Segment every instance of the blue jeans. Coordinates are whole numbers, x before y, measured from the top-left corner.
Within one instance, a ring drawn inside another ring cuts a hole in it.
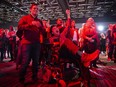
[[[32,77],[37,77],[38,68],[38,64],[40,52],[41,47],[40,43],[34,43],[30,44],[23,44],[21,48],[21,52],[22,58],[21,66],[19,72],[20,79],[21,77],[23,80],[26,74],[27,68],[32,58],[32,75],[33,73]]]

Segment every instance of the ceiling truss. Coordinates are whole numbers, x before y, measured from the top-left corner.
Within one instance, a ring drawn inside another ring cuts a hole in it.
[[[40,13],[39,11],[38,17],[41,19],[50,20],[52,22],[56,21],[57,18],[61,18],[65,20],[66,18],[65,10],[68,9],[70,9],[71,13],[71,18],[75,20],[79,20],[76,22],[80,22],[85,19],[86,19],[90,17],[97,18],[103,18],[112,17],[116,17],[116,0],[0,0],[0,13],[1,17],[0,18],[0,22],[10,22],[15,21],[13,22],[18,22],[21,17],[22,16],[29,13],[29,8],[32,2],[33,3],[38,3],[39,9],[40,7]],[[80,19],[81,21],[79,21]]]

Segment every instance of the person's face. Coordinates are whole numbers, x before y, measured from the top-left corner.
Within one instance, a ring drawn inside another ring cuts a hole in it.
[[[71,24],[71,26],[75,26],[75,21],[72,21]]]
[[[90,21],[87,21],[86,25],[89,27],[93,25],[93,22],[89,20]]]
[[[59,30],[56,26],[52,28],[52,34],[55,36],[59,36],[60,35],[60,31]]]
[[[100,37],[104,37],[104,33],[99,34],[102,36]]]
[[[32,6],[32,8],[30,10],[31,14],[34,15],[38,15],[39,10],[38,12],[39,9],[37,5],[36,5]]]
[[[10,31],[13,31],[13,27],[10,27]]]
[[[91,18],[89,18],[86,23],[88,26],[92,26],[94,24],[94,20]]]
[[[114,37],[115,39],[116,37],[116,32],[113,33]]]
[[[3,31],[4,30],[0,29],[0,37],[2,37]]]
[[[5,29],[5,33],[8,33],[10,31],[7,29]]]
[[[42,22],[44,27],[45,25],[46,27],[47,22],[48,21],[43,20]]]
[[[63,22],[62,19],[59,18],[57,21],[58,26],[59,25],[62,25]]]
[[[109,29],[112,30],[113,26],[113,24],[109,24]]]

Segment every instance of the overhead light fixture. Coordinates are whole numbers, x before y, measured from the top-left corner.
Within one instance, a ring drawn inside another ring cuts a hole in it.
[[[100,25],[98,27],[99,32],[100,31],[104,31],[104,26]]]

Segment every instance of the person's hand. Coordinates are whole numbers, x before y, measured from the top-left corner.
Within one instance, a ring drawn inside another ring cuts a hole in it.
[[[66,12],[67,15],[70,15],[70,10],[67,9]]]
[[[50,26],[50,25],[47,21],[46,25],[48,29]]]
[[[38,21],[32,21],[32,25],[35,25],[37,27],[41,27],[41,23]]]
[[[89,37],[86,39],[90,42],[92,42],[93,39]]]
[[[67,9],[66,12],[68,18],[70,18],[70,10]]]
[[[10,36],[9,40],[13,40],[12,36],[11,38]]]
[[[88,41],[92,43],[93,41],[94,43],[94,39],[90,37],[89,39],[88,37]]]
[[[32,25],[36,25],[36,21],[32,21]]]

